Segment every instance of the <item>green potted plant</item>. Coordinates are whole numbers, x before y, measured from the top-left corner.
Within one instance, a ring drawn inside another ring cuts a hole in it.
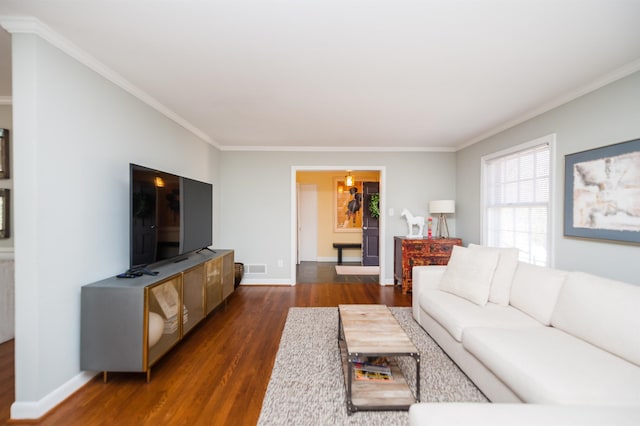
[[[371,195],[369,203],[369,211],[372,217],[378,219],[380,215],[379,204],[379,193],[375,193]]]

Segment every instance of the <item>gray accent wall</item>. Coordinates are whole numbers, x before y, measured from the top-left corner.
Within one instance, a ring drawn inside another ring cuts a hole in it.
[[[384,192],[382,219],[385,223],[386,234],[383,241],[386,255],[383,282],[393,283],[393,235],[407,235],[408,230],[406,220],[399,215],[404,207],[417,216],[427,216],[429,200],[455,198],[455,153],[426,152],[422,153],[362,152],[223,152],[221,164],[221,198],[222,208],[220,220],[224,225],[220,232],[221,248],[234,248],[236,261],[247,264],[267,264],[267,274],[256,276],[264,283],[284,284],[291,283],[291,264],[296,261],[291,257],[291,221],[297,219],[291,215],[291,183],[293,167],[332,166],[337,170],[357,167],[384,166],[382,187]],[[450,232],[455,236],[456,224],[454,215],[449,223]],[[278,267],[277,260],[283,260],[283,267]],[[389,208],[394,209],[394,216],[389,216]],[[335,206],[325,206],[330,210]]]
[[[456,201],[457,236],[463,238],[465,245],[469,243],[479,243],[481,239],[481,218],[480,195],[481,157],[550,134],[556,134],[556,141],[553,170],[555,180],[552,189],[553,210],[552,223],[552,266],[567,270],[578,270],[640,285],[640,249],[639,245],[607,241],[563,237],[564,155],[634,139],[640,138],[640,72],[617,81],[457,152],[456,165],[457,174]]]
[[[16,310],[15,368],[16,372],[16,400],[11,409],[14,418],[38,417],[85,383],[92,375],[80,372],[80,290],[83,285],[123,272],[129,265],[129,162],[137,163],[214,184],[214,205],[219,206],[217,194],[219,153],[217,149],[197,138],[193,134],[37,36],[28,34],[14,34],[12,38],[13,59],[14,179]]]

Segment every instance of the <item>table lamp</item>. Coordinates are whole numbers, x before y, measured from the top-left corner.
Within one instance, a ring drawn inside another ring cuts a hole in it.
[[[430,214],[438,214],[438,222],[436,230],[436,238],[449,238],[449,232],[445,214],[450,214],[455,213],[455,200],[435,200],[429,202],[429,210]]]

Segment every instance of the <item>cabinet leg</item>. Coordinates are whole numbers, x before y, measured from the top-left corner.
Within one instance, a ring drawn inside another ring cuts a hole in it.
[[[150,368],[149,368],[146,373],[146,382],[148,383],[150,382],[151,370]]]
[[[106,384],[108,379],[108,375],[107,371],[103,371],[103,383],[105,383]]]

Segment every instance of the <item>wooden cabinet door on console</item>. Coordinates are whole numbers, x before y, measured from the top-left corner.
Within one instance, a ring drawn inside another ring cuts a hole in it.
[[[151,366],[180,340],[182,335],[182,316],[183,310],[180,304],[181,299],[180,297],[182,280],[180,275],[176,275],[170,279],[145,288],[145,310],[147,313],[147,321],[151,322],[150,316],[155,315],[159,315],[162,320],[163,329],[159,339],[155,342],[151,341],[152,326],[147,325],[143,330],[147,335],[146,339],[142,340],[146,350],[146,356],[143,362],[144,371],[149,372]]]
[[[188,270],[183,273],[183,331],[183,335],[187,334],[191,329],[205,317],[205,265],[198,265]]]
[[[226,300],[229,295],[234,292],[235,276],[235,272],[234,255],[224,255],[222,259],[222,266],[223,270],[222,277],[222,299]]]
[[[208,261],[205,265],[206,271],[206,314],[208,314],[222,302],[222,258],[219,257]]]
[[[394,239],[394,284],[402,284],[402,294],[412,291],[412,270],[413,266],[431,265],[446,265],[450,258],[453,246],[457,245],[462,246],[462,240],[458,238],[437,239],[415,238],[408,238],[395,236]]]

